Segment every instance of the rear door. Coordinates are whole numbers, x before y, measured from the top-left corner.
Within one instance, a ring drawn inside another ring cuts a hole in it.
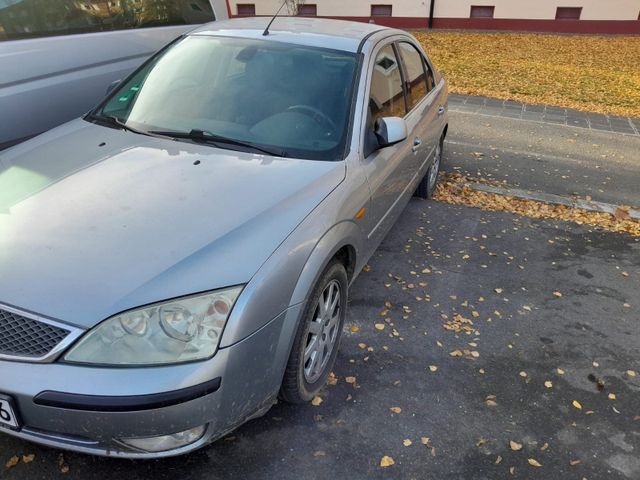
[[[434,90],[435,86],[433,73],[419,49],[409,40],[396,42],[404,74],[405,89],[407,93],[408,113],[405,118],[408,128],[412,135],[411,139],[414,143],[412,155],[408,160],[414,172],[421,178],[430,164],[440,133],[438,114],[437,94]]]

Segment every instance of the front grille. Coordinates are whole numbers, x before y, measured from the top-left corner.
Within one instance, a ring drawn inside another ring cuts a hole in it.
[[[6,310],[0,309],[0,355],[35,358],[43,357],[56,347],[71,331],[19,315]]]

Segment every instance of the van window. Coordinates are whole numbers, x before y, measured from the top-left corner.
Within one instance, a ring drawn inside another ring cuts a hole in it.
[[[203,23],[216,20],[209,0],[28,0],[0,0],[0,41],[28,38],[142,28]]]

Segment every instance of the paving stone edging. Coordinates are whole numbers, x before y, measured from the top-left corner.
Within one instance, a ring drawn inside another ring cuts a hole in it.
[[[455,111],[508,118],[515,118],[545,123],[556,124],[636,136],[640,136],[640,118],[636,118],[605,115],[546,105],[536,105],[487,97],[450,94],[449,103],[450,110]]]

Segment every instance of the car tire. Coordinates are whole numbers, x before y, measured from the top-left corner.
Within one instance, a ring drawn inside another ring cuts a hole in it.
[[[437,186],[439,172],[442,161],[442,155],[444,143],[444,133],[436,148],[434,155],[434,161],[427,171],[425,175],[420,182],[415,192],[414,196],[426,199],[432,198]]]
[[[333,367],[338,350],[346,313],[348,286],[348,279],[345,266],[335,258],[326,268],[314,287],[306,307],[295,337],[293,347],[288,361],[279,395],[284,402],[296,404],[304,403],[313,399],[326,383],[327,378]],[[338,294],[336,306],[331,306]]]

